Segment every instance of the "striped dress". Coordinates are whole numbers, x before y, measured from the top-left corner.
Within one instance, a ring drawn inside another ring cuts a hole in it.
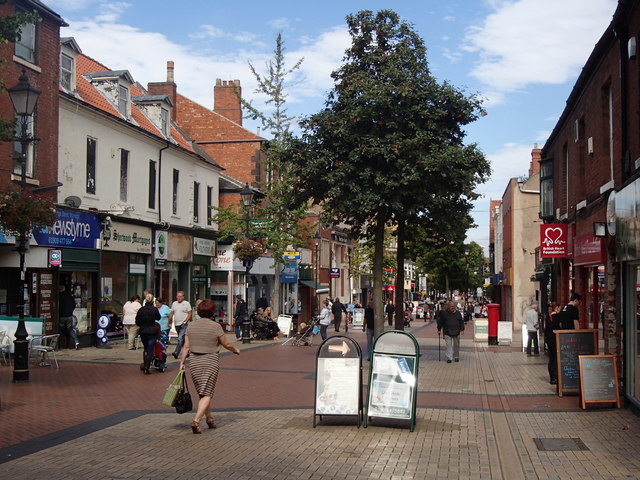
[[[224,332],[218,323],[206,318],[200,318],[189,325],[186,334],[188,336],[190,345],[189,366],[192,380],[199,396],[207,396],[212,397],[214,392],[219,370],[219,351],[220,347],[219,338]]]

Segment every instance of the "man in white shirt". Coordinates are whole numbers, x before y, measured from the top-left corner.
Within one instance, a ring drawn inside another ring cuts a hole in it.
[[[173,354],[174,358],[178,358],[179,355],[184,343],[184,336],[189,323],[192,317],[192,308],[189,302],[185,300],[185,296],[183,291],[178,291],[176,295],[176,301],[172,302],[171,311],[168,318],[169,325],[169,329],[173,323],[175,326],[176,331],[178,334],[178,342]]]
[[[534,304],[525,312],[525,322],[528,334],[526,350],[527,355],[532,355],[531,348],[533,344],[533,355],[539,355],[538,329],[539,325],[538,304]]]

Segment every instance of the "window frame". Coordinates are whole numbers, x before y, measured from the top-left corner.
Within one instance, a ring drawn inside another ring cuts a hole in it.
[[[35,22],[31,22],[20,26],[19,37],[16,39],[14,49],[14,54],[18,57],[23,59],[33,64],[36,64],[37,58],[36,59],[37,45],[37,27]],[[25,29],[30,29],[29,35],[25,38]]]
[[[156,201],[157,179],[157,162],[154,160],[149,160],[148,183],[148,208],[154,210],[156,209]]]
[[[119,197],[121,202],[127,202],[128,192],[128,178],[129,160],[130,152],[125,149],[120,149],[120,190]]]
[[[85,185],[86,193],[89,194],[95,195],[97,190],[96,183],[97,144],[97,139],[87,136],[86,161],[86,180]]]
[[[75,59],[71,56],[61,51],[60,58],[60,86],[68,91],[75,91]],[[69,60],[70,67],[68,70],[63,64],[64,58]],[[63,78],[64,80],[65,76],[68,76],[68,85],[64,83]]]
[[[179,188],[179,170],[173,168],[172,189],[172,215],[178,215],[178,210],[179,204],[178,200]]]

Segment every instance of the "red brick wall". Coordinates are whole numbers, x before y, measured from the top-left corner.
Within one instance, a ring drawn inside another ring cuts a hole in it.
[[[57,182],[58,158],[58,130],[60,27],[59,23],[47,16],[42,15],[43,19],[36,27],[36,65],[40,70],[13,60],[14,47],[13,43],[0,47],[0,54],[6,61],[5,67],[0,70],[0,78],[8,88],[17,84],[22,69],[25,69],[31,85],[41,91],[36,110],[36,120],[35,135],[38,139],[36,150],[36,163],[35,176],[41,186],[48,186]],[[1,142],[0,150],[0,189],[6,189],[11,182],[9,172],[12,168],[12,146],[10,142]],[[11,119],[13,110],[8,94],[4,91],[0,96],[0,113],[3,119]],[[16,2],[0,5],[0,17],[13,13]],[[56,189],[42,192],[52,199],[56,199]]]
[[[241,94],[240,80],[228,81],[223,81],[217,78],[214,90],[214,111],[224,116],[239,125],[242,125],[242,112],[239,97]]]

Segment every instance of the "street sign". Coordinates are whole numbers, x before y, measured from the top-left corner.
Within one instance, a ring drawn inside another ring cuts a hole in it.
[[[340,269],[338,268],[330,268],[330,270],[329,274],[330,278],[340,278]]]
[[[272,228],[273,224],[273,220],[263,219],[250,219],[250,222],[253,227],[254,228],[260,230],[264,230]]]
[[[62,251],[60,250],[49,250],[49,262],[50,266],[61,266],[62,262]]]
[[[301,259],[301,253],[297,251],[287,251],[283,252],[283,259],[288,261],[297,260]]]

